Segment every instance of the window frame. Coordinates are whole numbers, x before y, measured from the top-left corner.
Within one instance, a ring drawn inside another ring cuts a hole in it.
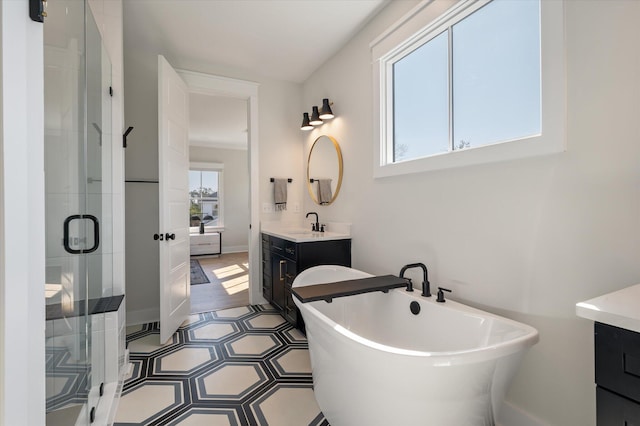
[[[200,162],[190,162],[189,171],[203,171],[218,172],[218,225],[205,225],[205,232],[216,232],[224,229],[224,164],[220,163]],[[189,226],[190,233],[199,233],[199,227],[197,226],[193,227]]]
[[[374,137],[376,148],[374,152],[374,178],[437,170],[525,158],[562,152],[566,150],[566,98],[563,1],[540,1],[541,99],[541,133],[537,135],[441,153],[419,158],[393,162],[393,64],[492,1],[488,0],[447,0],[440,2],[424,0],[371,43],[374,90]],[[449,110],[449,121],[453,120],[450,101]]]

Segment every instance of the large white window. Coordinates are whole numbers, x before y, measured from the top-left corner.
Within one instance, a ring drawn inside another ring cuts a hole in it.
[[[223,165],[211,163],[192,163],[189,172],[190,224],[192,232],[197,231],[201,223],[208,227],[223,227],[223,211],[222,207],[223,203],[222,185],[223,175]]]
[[[562,1],[550,2],[537,0],[449,1],[424,2],[371,44],[375,76],[380,90],[377,94],[377,133],[378,147],[373,174],[377,177],[506,160],[564,151],[564,64],[562,28]]]

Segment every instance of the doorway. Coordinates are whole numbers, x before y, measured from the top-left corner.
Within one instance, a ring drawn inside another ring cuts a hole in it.
[[[190,164],[189,175],[191,280],[191,313],[199,313],[249,304],[249,280],[248,261],[250,212],[249,208],[250,186],[248,144],[248,107],[246,99],[198,93],[189,93],[189,156]]]
[[[236,111],[235,123],[241,123],[240,131],[245,148],[241,150],[234,142],[238,143],[238,128],[236,124],[235,137],[220,131],[218,139],[205,144],[206,136],[199,135],[197,128],[190,144],[190,161],[198,163],[212,163],[222,167],[222,182],[235,183],[231,185],[222,184],[222,221],[212,225],[205,224],[205,231],[216,231],[216,224],[221,232],[221,257],[201,258],[207,267],[213,279],[226,278],[245,269],[244,279],[239,275],[236,283],[227,281],[227,286],[232,287],[243,280],[246,291],[242,304],[264,304],[260,289],[259,272],[259,243],[258,226],[251,226],[259,222],[258,159],[258,83],[243,81],[187,71],[176,70],[189,87],[190,95],[202,102],[207,100],[221,104],[217,111],[221,119],[232,122],[228,114],[232,111]],[[237,298],[239,293],[236,288],[224,290],[230,298],[226,301],[234,304],[240,303]],[[193,309],[199,309],[196,298],[200,289],[196,285],[191,288]],[[239,172],[244,175],[244,179],[248,180],[248,188],[234,185],[240,178]],[[237,255],[231,254],[244,252],[244,260]],[[238,110],[242,110],[241,119],[238,119]],[[194,104],[190,109],[194,111],[198,110]],[[231,268],[225,272],[224,268]]]

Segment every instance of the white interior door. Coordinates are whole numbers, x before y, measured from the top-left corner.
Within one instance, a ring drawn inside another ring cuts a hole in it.
[[[162,343],[167,341],[190,314],[189,224],[188,177],[189,158],[188,129],[188,87],[163,56],[158,55],[159,111],[159,182],[160,268],[160,338]]]

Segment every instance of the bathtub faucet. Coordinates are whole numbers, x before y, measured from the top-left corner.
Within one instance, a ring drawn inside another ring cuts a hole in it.
[[[422,263],[415,263],[411,264],[404,265],[400,272],[400,278],[404,278],[404,274],[406,270],[413,268],[420,267],[423,271],[422,294],[422,296],[427,297],[431,297],[430,286],[428,279],[428,274],[427,267]],[[409,284],[407,286],[407,291],[413,291],[411,280],[409,280]]]

